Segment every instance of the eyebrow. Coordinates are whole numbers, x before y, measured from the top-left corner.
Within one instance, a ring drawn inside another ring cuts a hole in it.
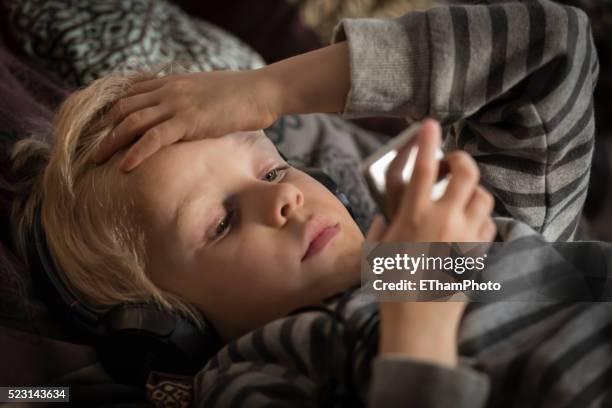
[[[263,138],[259,133],[250,133],[250,134],[243,138],[238,141],[238,146],[242,147],[251,148],[256,145],[262,143],[268,139],[264,136]]]
[[[240,140],[239,140],[238,144],[241,146],[245,146],[250,147],[253,145],[260,139],[257,133],[250,133],[245,137]]]

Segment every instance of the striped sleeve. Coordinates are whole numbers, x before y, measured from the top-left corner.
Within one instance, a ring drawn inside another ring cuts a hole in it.
[[[348,40],[350,53],[351,87],[343,114],[348,117],[375,115],[405,116],[411,121],[429,117],[437,118],[446,126],[445,150],[464,149],[477,160],[482,176],[482,183],[496,196],[496,213],[523,221],[550,240],[570,240],[576,228],[587,190],[595,129],[592,96],[598,72],[598,64],[588,18],[582,11],[546,0],[520,2],[497,2],[465,6],[438,7],[422,12],[414,12],[391,20],[357,19],[343,20],[334,33],[334,41]]]
[[[377,305],[373,298],[349,292],[341,295],[347,302],[340,308],[338,298],[329,302],[327,311],[304,311],[273,321],[229,343],[195,376],[193,386],[193,402],[196,407],[317,407],[321,406],[418,407],[479,407],[484,405],[489,392],[488,377],[467,366],[453,368],[441,366],[400,355],[377,356],[378,320]]]
[[[323,330],[327,320],[315,315],[307,314],[279,319],[261,327],[231,342],[219,351],[194,379],[194,407],[261,407],[280,406],[313,407],[317,406],[317,384],[311,377],[317,361],[310,357],[310,350],[318,344],[314,339],[318,330]]]

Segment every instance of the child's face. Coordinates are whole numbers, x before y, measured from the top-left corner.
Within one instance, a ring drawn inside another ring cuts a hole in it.
[[[146,161],[129,175],[138,216],[147,238],[147,272],[156,285],[194,304],[205,313],[226,340],[285,314],[297,307],[316,302],[359,281],[359,252],[363,237],[358,227],[344,207],[325,187],[304,173],[293,168],[281,169],[287,165],[262,131],[234,133],[220,138],[179,143],[166,147]],[[306,223],[315,213],[339,225],[339,232],[319,253],[301,260],[308,245],[304,236]]]

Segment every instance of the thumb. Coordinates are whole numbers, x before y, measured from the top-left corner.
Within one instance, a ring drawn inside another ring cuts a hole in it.
[[[382,236],[386,230],[387,226],[385,220],[381,214],[377,214],[374,218],[367,233],[366,238],[367,241],[379,241]]]

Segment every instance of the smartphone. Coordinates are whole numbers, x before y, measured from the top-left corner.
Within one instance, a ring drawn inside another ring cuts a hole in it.
[[[411,126],[393,138],[391,141],[384,145],[360,164],[360,172],[380,210],[388,224],[391,220],[393,215],[387,207],[386,188],[386,176],[387,170],[391,162],[397,155],[399,149],[405,145],[410,144],[414,146],[410,149],[406,163],[402,171],[402,179],[407,184],[411,178],[418,151],[418,147],[416,144],[416,136],[421,127],[420,123],[416,123]],[[448,183],[448,176],[442,177],[439,173],[438,180],[432,189],[431,198],[435,201],[442,197]],[[438,148],[436,152],[436,160],[442,160],[444,155],[442,151]]]

